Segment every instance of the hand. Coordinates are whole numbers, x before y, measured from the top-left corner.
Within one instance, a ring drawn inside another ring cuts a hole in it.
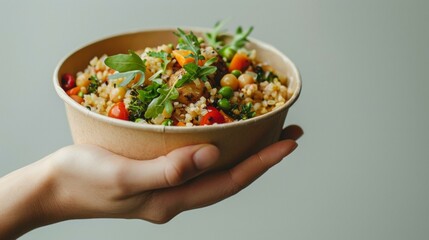
[[[34,216],[39,225],[35,226],[26,226],[25,232],[39,226],[70,219],[87,218],[137,218],[156,223],[165,223],[181,212],[213,204],[237,193],[251,183],[295,149],[297,145],[295,140],[303,134],[301,127],[292,125],[282,131],[282,140],[269,146],[230,169],[224,171],[202,174],[215,163],[219,155],[219,150],[213,145],[205,144],[190,146],[177,149],[164,156],[152,160],[138,161],[119,156],[99,147],[90,145],[74,145],[63,148],[38,162],[33,167],[36,171],[43,172],[44,179],[38,187],[42,197],[34,198],[37,204],[31,204],[36,208]],[[2,199],[0,188],[0,200]]]

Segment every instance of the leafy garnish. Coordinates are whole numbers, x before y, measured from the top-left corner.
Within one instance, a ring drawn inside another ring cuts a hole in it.
[[[253,27],[251,27],[245,32],[244,33],[242,27],[238,27],[234,36],[230,43],[229,43],[224,46],[219,50],[219,54],[223,57],[228,61],[232,61],[231,60],[237,51],[238,49],[243,48],[247,41],[250,41],[246,38],[249,36],[253,29]]]
[[[174,86],[170,87],[169,88],[167,84],[163,84],[160,88],[157,89],[159,96],[153,99],[150,103],[145,113],[144,117],[147,118],[155,118],[165,110],[166,112],[171,114],[173,110],[173,106],[171,101],[177,99],[179,95],[178,91],[177,90]]]
[[[192,53],[187,57],[191,57],[195,59],[195,63],[198,64],[198,60],[204,60],[204,56],[201,55],[200,44],[197,37],[194,35],[192,31],[188,34],[185,33],[182,29],[178,28],[178,32],[173,33],[183,41],[179,41],[178,47],[179,49],[190,50]]]
[[[191,32],[187,35],[182,29],[178,28],[178,33],[174,33],[183,41],[180,42],[178,48],[186,50],[190,50],[192,53],[187,57],[191,57],[195,59],[195,61],[187,64],[183,66],[186,72],[181,79],[176,82],[174,86],[176,87],[180,87],[189,82],[194,80],[198,78],[204,81],[207,81],[207,76],[216,72],[217,67],[211,65],[218,60],[216,57],[210,59],[205,62],[203,66],[199,66],[199,60],[205,60],[204,56],[201,55],[200,44],[197,37]]]
[[[231,109],[228,112],[227,110],[227,114],[235,119],[239,120],[243,120],[252,118],[256,116],[256,112],[252,111],[253,106],[251,102],[247,102],[249,103],[241,104],[233,104]]]
[[[162,50],[160,52],[156,52],[152,51],[148,52],[148,56],[152,57],[159,58],[162,60],[161,65],[161,69],[149,78],[151,80],[158,78],[160,75],[166,72],[166,70],[168,63],[172,60],[168,59],[170,58],[170,54]]]
[[[187,72],[178,81],[175,85],[176,87],[180,87],[184,85],[184,84],[192,81],[198,78],[204,81],[207,81],[207,76],[216,72],[217,68],[217,67],[213,66],[209,66],[218,59],[214,58],[213,58],[209,60],[202,66],[201,67],[194,63],[190,63],[185,65],[184,68]]]
[[[100,86],[100,82],[96,76],[94,75],[93,75],[89,78],[90,82],[88,86],[88,93],[92,93],[96,92],[99,86]]]
[[[226,20],[222,20],[224,21],[220,21],[216,22],[211,32],[205,34],[208,44],[216,48],[220,47],[223,43],[223,41],[219,40],[220,34],[221,36],[224,31],[223,32],[223,28],[226,22]]]
[[[118,86],[125,86],[131,82],[137,75],[137,74],[141,74],[139,80],[133,87],[142,85],[144,83],[146,66],[145,65],[145,60],[142,60],[134,51],[129,51],[129,54],[119,54],[107,57],[105,60],[105,64],[109,67],[119,72],[108,77],[109,79],[113,79],[124,78],[124,80]]]
[[[241,26],[236,29],[236,32],[231,43],[227,45],[233,48],[231,49],[237,50],[241,48],[249,41],[247,38],[249,36],[253,29],[253,26],[249,28],[246,32],[243,32],[243,30]]]
[[[256,66],[254,70],[257,75],[256,79],[259,83],[260,82],[266,81],[271,82],[275,79],[279,77],[271,71],[264,71],[262,67],[260,66]]]

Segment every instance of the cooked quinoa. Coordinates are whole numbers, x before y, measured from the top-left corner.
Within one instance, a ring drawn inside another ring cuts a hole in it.
[[[243,42],[237,44],[219,41],[216,47],[209,44],[213,42],[198,39],[191,33],[186,34],[182,31],[177,34],[180,38],[178,45],[168,44],[146,48],[125,54],[113,56],[96,56],[90,60],[87,68],[73,75],[69,74],[62,79],[62,86],[72,98],[91,111],[104,115],[143,124],[190,126],[225,123],[244,120],[270,112],[282,106],[292,95],[292,91],[288,87],[288,79],[284,76],[280,76],[271,66],[257,61],[257,52],[244,46],[251,28],[243,38]],[[122,57],[132,59],[141,65],[138,69],[127,70],[121,69],[122,65],[116,64]],[[71,83],[75,77],[75,86]],[[187,47],[185,40],[190,40]]]

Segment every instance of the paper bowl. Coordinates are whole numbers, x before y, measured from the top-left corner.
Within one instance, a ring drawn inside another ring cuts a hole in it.
[[[208,143],[216,145],[220,150],[220,157],[215,167],[216,169],[230,167],[266,146],[277,141],[283,127],[288,110],[297,99],[301,90],[301,80],[298,70],[291,60],[272,46],[252,38],[248,46],[257,51],[257,59],[273,66],[276,71],[288,77],[290,83],[288,87],[293,89],[293,95],[283,107],[271,112],[248,120],[218,125],[189,127],[167,126],[140,124],[107,117],[91,111],[72,100],[60,86],[61,76],[66,73],[74,74],[86,68],[89,62],[94,56],[111,55],[149,47],[153,47],[163,44],[177,42],[177,38],[173,33],[177,29],[166,29],[147,30],[111,36],[89,44],[73,52],[58,64],[54,73],[53,80],[55,89],[60,98],[64,101],[68,120],[73,140],[77,144],[95,144],[113,152],[134,159],[143,160],[152,159],[165,154],[177,148],[193,144]],[[197,36],[206,30],[195,28],[188,28],[187,31],[192,30]]]

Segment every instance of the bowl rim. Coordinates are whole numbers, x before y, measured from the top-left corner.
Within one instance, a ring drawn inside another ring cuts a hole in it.
[[[275,117],[280,111],[285,111],[296,102],[301,92],[302,86],[302,80],[300,72],[295,64],[283,53],[273,46],[255,38],[249,37],[249,42],[256,44],[258,47],[275,53],[282,58],[282,60],[291,66],[296,77],[296,87],[291,98],[286,101],[282,106],[274,110],[259,116],[244,120],[236,121],[230,123],[187,127],[157,125],[151,124],[144,124],[112,118],[92,111],[88,109],[76,102],[70,97],[66,93],[59,84],[58,74],[61,67],[67,59],[77,52],[91,45],[110,39],[127,35],[131,35],[146,32],[160,32],[171,31],[172,33],[177,30],[177,28],[169,27],[161,27],[157,28],[146,28],[118,33],[110,35],[91,41],[76,48],[62,58],[56,66],[53,75],[53,81],[55,90],[58,95],[65,103],[67,105],[89,117],[115,126],[133,129],[144,130],[156,132],[192,132],[204,130],[207,131],[215,131],[221,129],[233,128],[239,126],[243,126],[250,125],[262,119],[266,118]],[[210,28],[194,27],[179,27],[185,31],[191,31],[199,33],[204,33],[210,31]]]

